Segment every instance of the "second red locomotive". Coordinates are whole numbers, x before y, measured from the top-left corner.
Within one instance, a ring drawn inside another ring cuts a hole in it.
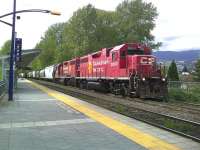
[[[162,76],[161,72],[161,68],[157,66],[156,59],[152,54],[151,49],[144,45],[136,43],[128,43],[110,48],[104,48],[97,52],[83,56],[84,57],[77,58],[55,65],[53,73],[53,80],[63,82],[67,85],[71,85],[78,86],[81,88],[93,89],[103,91],[111,92],[115,94],[130,95],[139,97],[144,98],[163,98],[167,96],[167,83],[166,79]]]

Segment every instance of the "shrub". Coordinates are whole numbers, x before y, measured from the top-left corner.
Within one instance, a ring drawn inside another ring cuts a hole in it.
[[[186,91],[181,89],[176,89],[177,88],[173,89],[170,89],[169,92],[169,100],[172,101],[180,101],[195,102],[200,102],[200,88],[196,89],[198,88],[191,89],[190,91]]]

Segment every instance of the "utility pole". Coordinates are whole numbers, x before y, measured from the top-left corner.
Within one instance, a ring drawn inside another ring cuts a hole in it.
[[[8,100],[11,101],[13,100],[13,92],[14,76],[14,60],[15,44],[15,30],[16,14],[19,13],[32,12],[49,13],[52,15],[60,16],[61,14],[61,13],[54,11],[47,10],[43,9],[32,9],[22,10],[16,11],[16,0],[13,0],[13,12],[8,13],[0,16],[0,19],[10,15],[14,15],[13,16],[12,24],[9,23],[5,21],[1,20],[0,21],[0,22],[10,26],[12,27],[12,33],[11,42],[10,59],[9,76],[9,84],[8,93],[9,95]]]
[[[7,100],[12,101],[13,99],[13,91],[14,75],[14,61],[13,57],[15,49],[15,28],[16,12],[16,0],[13,0],[13,16],[12,31],[11,44],[10,59],[10,64],[9,79],[9,87],[8,91],[9,95],[9,99]]]

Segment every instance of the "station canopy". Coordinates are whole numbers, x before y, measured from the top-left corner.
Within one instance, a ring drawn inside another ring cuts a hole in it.
[[[18,68],[23,69],[29,69],[29,66],[32,61],[40,54],[41,50],[39,49],[25,49],[27,50],[22,50],[22,57],[21,62],[18,62]],[[10,61],[9,60],[10,56],[8,55],[6,56],[4,56],[0,57],[2,59]]]

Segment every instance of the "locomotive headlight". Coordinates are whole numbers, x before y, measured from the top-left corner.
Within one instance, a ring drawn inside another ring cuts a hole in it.
[[[164,78],[162,78],[162,81],[165,82],[167,80]]]
[[[143,77],[142,80],[143,81],[147,80]]]

